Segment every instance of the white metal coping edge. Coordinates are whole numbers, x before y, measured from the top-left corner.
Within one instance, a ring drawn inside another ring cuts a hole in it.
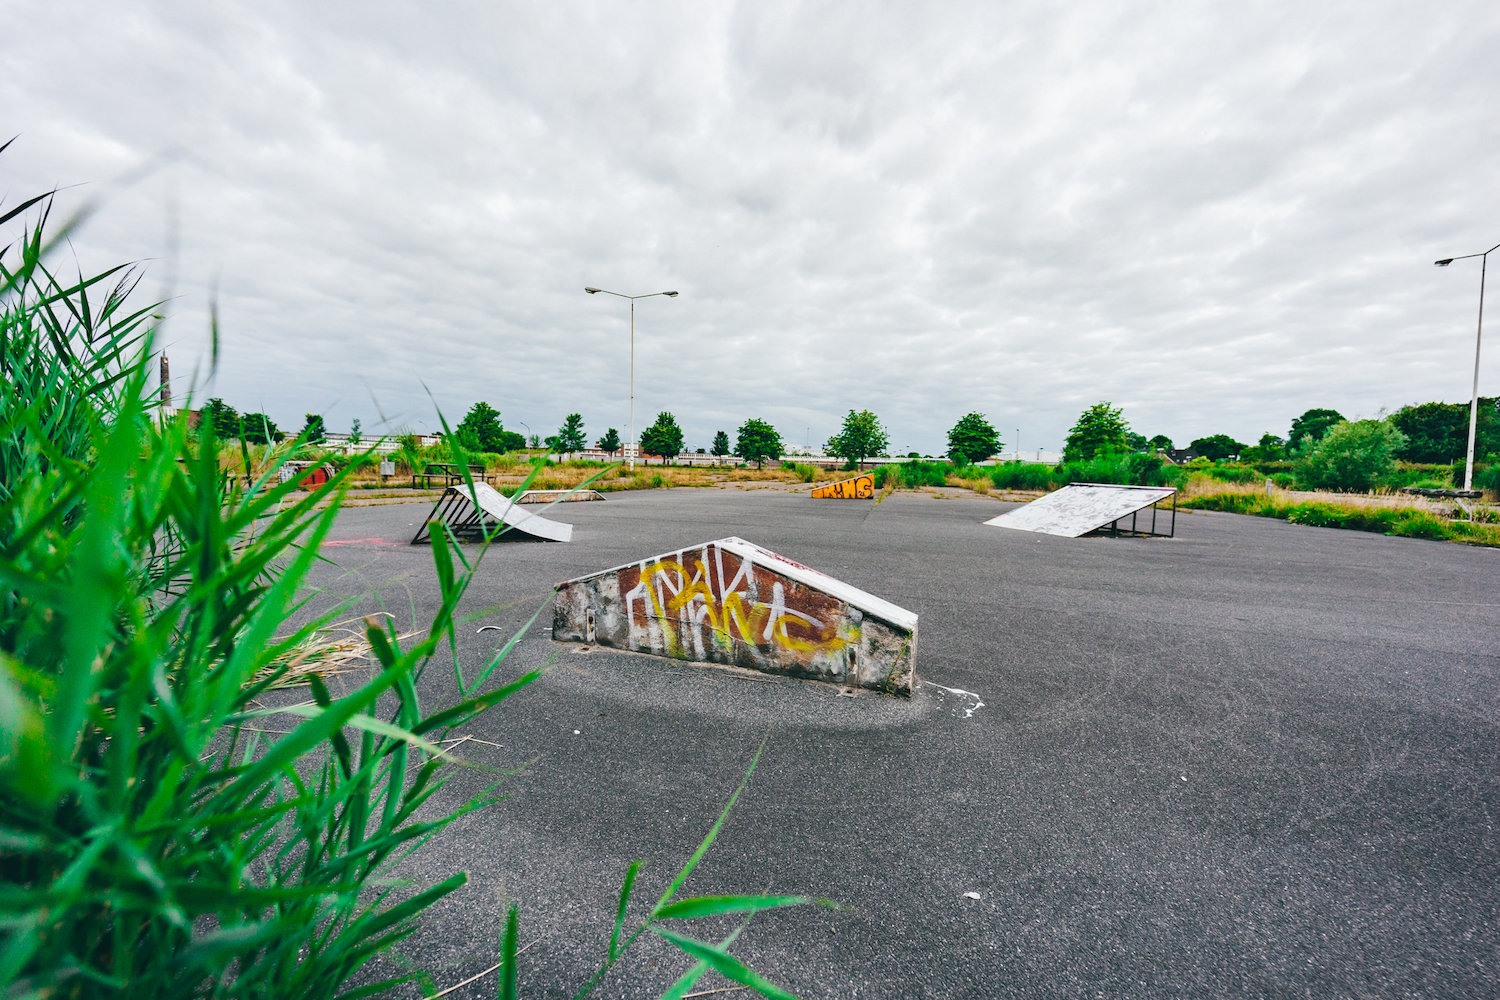
[[[801,564],[736,536],[728,537],[683,547],[670,554],[698,551],[710,546],[715,546],[802,583],[819,589],[860,610],[897,626],[915,632],[918,622],[918,615],[826,574]],[[660,557],[652,556],[564,581],[554,586],[555,590],[629,568]]]

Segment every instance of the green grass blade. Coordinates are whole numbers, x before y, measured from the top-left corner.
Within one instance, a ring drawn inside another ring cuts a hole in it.
[[[501,966],[498,979],[498,1000],[517,1000],[517,950],[518,928],[518,906],[513,902],[509,909],[502,941]]]
[[[717,946],[652,926],[651,931],[677,947],[691,957],[707,963],[722,975],[731,980],[748,986],[763,996],[777,1000],[797,1000],[796,996],[771,983]]]
[[[678,979],[668,991],[661,996],[660,1000],[683,1000],[687,993],[710,968],[708,963],[700,960]],[[734,941],[749,924],[749,917],[719,943],[719,949],[725,949]]]
[[[637,860],[631,862],[624,879],[619,897],[616,918],[610,941],[608,956],[611,963],[617,958],[617,945],[624,921],[629,900],[636,876],[641,866],[641,862]]]
[[[690,898],[659,907],[653,916],[657,919],[687,919],[718,914],[742,912],[752,913],[768,909],[817,903],[833,906],[830,902],[803,896],[705,896]]]
[[[753,757],[744,777],[708,833],[688,861],[677,874],[653,910],[653,918],[680,889],[696,866],[711,846],[738,799],[747,786],[765,746],[767,735]]]

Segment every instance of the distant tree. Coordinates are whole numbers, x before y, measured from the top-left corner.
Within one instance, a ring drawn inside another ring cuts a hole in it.
[[[264,444],[283,441],[286,436],[265,413],[246,413],[241,417],[242,431],[242,440],[248,443],[255,443]]]
[[[1126,438],[1126,444],[1130,451],[1140,453],[1149,452],[1151,445],[1150,441],[1145,436],[1132,431],[1127,431]]]
[[[361,433],[361,421],[356,417],[352,422],[350,431],[348,437],[348,441],[351,446],[358,446],[361,442],[362,438]]]
[[[1127,451],[1129,427],[1122,417],[1122,408],[1113,408],[1107,400],[1095,404],[1083,412],[1067,437],[1064,450],[1064,461],[1085,461],[1104,453],[1117,453]]]
[[[529,439],[528,443],[530,448],[537,449],[543,446],[540,436],[536,434],[532,434]]]
[[[884,453],[889,446],[889,437],[876,415],[868,410],[856,412],[851,409],[844,420],[840,432],[828,440],[825,448],[828,452],[861,466],[865,458]]]
[[[305,421],[303,429],[299,434],[308,444],[319,444],[326,441],[326,433],[324,419],[320,414],[305,414]]]
[[[560,452],[572,453],[583,450],[586,446],[586,436],[584,432],[584,424],[581,414],[574,413],[567,415],[564,423],[558,432],[557,437]]]
[[[544,444],[549,452],[561,453],[560,440],[558,436],[554,435],[545,437]]]
[[[738,428],[737,439],[733,454],[749,462],[755,462],[758,468],[763,467],[764,460],[780,458],[784,450],[783,444],[779,433],[772,425],[758,418],[751,418]]]
[[[752,417],[740,425],[735,434],[735,447],[734,454],[747,462],[755,462],[757,469],[761,468],[766,459],[779,459],[786,448],[781,443],[781,435],[774,427],[757,417]]]
[[[617,429],[613,428],[609,428],[603,437],[596,441],[596,447],[609,454],[613,454],[621,449],[621,440]]]
[[[1405,435],[1387,420],[1361,420],[1353,422],[1343,421],[1332,426],[1317,441],[1310,441],[1302,453],[1297,472],[1297,481],[1315,488],[1348,491],[1368,491],[1393,470],[1397,454],[1406,444]]]
[[[1322,438],[1329,428],[1345,419],[1338,411],[1325,408],[1321,409],[1315,408],[1307,411],[1293,420],[1287,439],[1288,450],[1295,452],[1303,447],[1304,439],[1310,439],[1313,443]]]
[[[1445,463],[1466,457],[1470,403],[1456,404],[1433,402],[1403,407],[1387,419],[1407,437],[1407,443],[1397,457],[1406,461],[1426,463]],[[1480,397],[1476,435],[1476,460],[1483,460],[1500,449],[1500,398]]]
[[[462,447],[469,451],[480,452],[502,452],[506,450],[501,414],[485,401],[480,401],[473,404],[454,430]]]
[[[1001,450],[1001,443],[995,430],[981,413],[972,412],[963,416],[948,433],[948,455],[957,465],[968,465],[990,458]]]
[[[656,455],[664,459],[674,457],[682,452],[683,444],[683,434],[672,413],[664,411],[658,414],[654,423],[641,434],[641,451],[649,455]]]
[[[716,432],[711,449],[711,454],[718,457],[723,457],[731,454],[731,448],[727,433],[721,430]]]
[[[1216,434],[1205,438],[1195,439],[1190,443],[1189,448],[1214,461],[1221,461],[1238,456],[1249,446],[1224,434]]]
[[[237,412],[218,398],[210,398],[203,408],[203,416],[212,423],[215,436],[221,441],[241,438],[241,418]]]
[[[499,452],[507,452],[518,451],[525,448],[527,444],[525,437],[517,432],[502,429],[499,439]]]
[[[1172,439],[1164,435],[1159,434],[1152,437],[1148,442],[1151,447],[1159,452],[1169,451],[1173,449],[1173,443]]]
[[[1278,461],[1284,457],[1285,440],[1268,432],[1263,434],[1256,445],[1245,448],[1240,452],[1240,456],[1243,461],[1254,462],[1265,462]]]

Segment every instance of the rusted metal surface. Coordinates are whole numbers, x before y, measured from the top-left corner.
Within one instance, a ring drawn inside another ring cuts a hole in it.
[[[1075,537],[1116,522],[1169,498],[1174,498],[1172,529],[1175,534],[1175,488],[1131,486],[1112,484],[1075,483],[983,523],[990,525],[1070,537]],[[1153,511],[1151,529],[1148,533],[1157,534]],[[1132,525],[1131,533],[1141,533]]]
[[[828,484],[815,488],[810,494],[813,498],[846,499],[866,499],[874,497],[875,487],[873,474],[863,474],[846,480]]]
[[[725,538],[558,584],[554,605],[553,638],[559,641],[584,642],[678,659],[723,664],[909,695],[913,689],[917,615],[739,538]]]

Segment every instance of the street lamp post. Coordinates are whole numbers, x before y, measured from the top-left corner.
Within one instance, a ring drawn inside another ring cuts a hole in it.
[[[1479,367],[1482,332],[1483,303],[1488,254],[1500,248],[1500,243],[1485,252],[1434,261],[1435,266],[1446,267],[1456,260],[1467,259],[1477,257],[1481,259],[1481,282],[1476,340],[1476,349],[1465,472],[1465,492],[1472,489],[1473,468],[1475,459],[1475,448],[1477,428]]]
[[[586,287],[585,291],[589,294],[605,293],[630,300],[630,429],[630,442],[632,451],[628,459],[629,470],[634,471],[635,454],[639,451],[635,440],[634,425],[634,391],[633,387],[634,373],[634,303],[636,299],[655,296],[678,297],[679,291],[668,291],[632,296],[593,287]]]

